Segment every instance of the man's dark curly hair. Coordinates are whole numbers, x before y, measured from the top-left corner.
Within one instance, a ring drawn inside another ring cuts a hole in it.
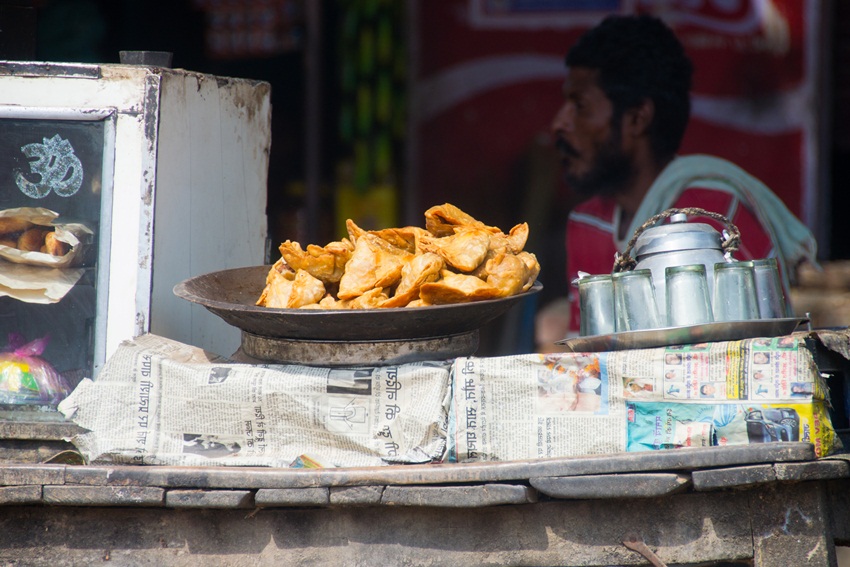
[[[566,66],[595,69],[599,71],[599,85],[613,103],[613,118],[617,124],[625,111],[638,105],[647,98],[653,101],[655,108],[655,117],[649,131],[652,145],[657,159],[671,158],[678,150],[690,115],[690,92],[693,67],[680,42],[671,29],[659,19],[650,15],[622,16],[607,16],[601,23],[584,34],[566,55]]]

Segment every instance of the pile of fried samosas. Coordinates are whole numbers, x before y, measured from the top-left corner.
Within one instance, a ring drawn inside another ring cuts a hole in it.
[[[275,308],[330,309],[357,309],[419,307],[502,298],[527,291],[536,281],[540,267],[535,255],[524,250],[529,231],[527,223],[516,225],[506,235],[498,228],[486,225],[449,203],[429,208],[425,213],[425,229],[413,226],[364,231],[351,220],[347,221],[348,238],[321,246],[310,244],[304,250],[298,242],[286,241],[279,246],[281,257],[268,272],[265,287],[256,305]]]
[[[68,253],[70,246],[58,239],[54,227],[37,225],[24,218],[6,217],[0,217],[0,246],[17,249],[23,252],[39,252],[56,256],[63,256]]]

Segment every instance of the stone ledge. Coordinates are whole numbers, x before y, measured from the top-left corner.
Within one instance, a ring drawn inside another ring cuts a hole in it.
[[[19,440],[39,440],[62,441],[86,432],[87,430],[71,422],[57,419],[53,420],[35,421],[0,421],[0,439]]]
[[[252,491],[240,490],[229,491],[225,490],[206,491],[202,490],[170,490],[165,493],[165,506],[172,508],[198,508],[221,509],[241,509],[254,507],[254,500]]]
[[[691,483],[690,475],[670,473],[633,473],[617,475],[593,475],[573,477],[551,477],[530,479],[531,484],[542,493],[554,498],[571,499],[645,498],[658,497],[686,490]]]
[[[467,486],[389,486],[384,489],[381,501],[383,505],[400,506],[470,508],[514,504],[527,504],[537,502],[537,491],[527,486],[503,484],[484,484],[486,485]]]
[[[331,487],[329,491],[329,499],[331,505],[357,506],[360,505],[375,505],[380,504],[384,486],[352,486],[348,487]]]
[[[0,505],[9,506],[7,505],[38,504],[42,502],[42,485],[26,485],[24,486],[10,486],[0,488]]]
[[[524,460],[518,461],[435,464],[315,469],[282,469],[251,467],[146,466],[128,465],[68,465],[65,471],[65,483],[95,486],[156,486],[167,488],[269,489],[388,485],[432,485],[524,482],[531,478],[562,477],[684,471],[765,463],[814,461],[814,447],[808,443],[772,443],[756,445],[667,450],[649,452],[596,455],[580,457]],[[30,466],[37,470],[40,465],[0,465],[0,485],[12,483],[2,482],[4,471],[13,466]],[[40,484],[35,482],[17,484]]]
[[[704,491],[731,488],[741,488],[761,484],[776,482],[776,475],[774,466],[770,464],[756,465],[698,471],[692,473],[694,489],[698,491]]]
[[[777,480],[784,481],[831,480],[850,476],[850,463],[842,460],[822,460],[822,461],[795,463],[776,463],[774,466]]]
[[[65,483],[65,465],[11,464],[13,465],[0,465],[0,486],[27,485],[56,485]]]
[[[326,506],[330,504],[329,489],[323,487],[321,488],[263,489],[256,490],[255,499],[255,505],[258,507],[273,507]]]
[[[770,446],[670,450],[645,453],[504,462],[392,466],[337,469],[276,469],[272,468],[47,464],[0,464],[0,506],[23,505],[152,507],[221,509],[374,506],[469,508],[536,503],[540,492],[551,499],[589,500],[596,499],[634,499],[661,497],[691,490],[695,492],[733,488],[746,488],[759,484],[830,480],[850,477],[850,463],[837,457],[814,462],[812,445],[801,443],[777,443]]]
[[[164,490],[160,488],[148,487],[101,487],[69,486],[43,486],[42,500],[45,504],[71,506],[154,506],[158,507],[163,506],[164,498]]]

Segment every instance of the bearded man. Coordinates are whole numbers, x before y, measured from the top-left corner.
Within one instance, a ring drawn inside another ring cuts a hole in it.
[[[567,76],[563,86],[564,102],[552,121],[551,131],[562,156],[565,178],[572,190],[586,198],[569,216],[567,227],[567,277],[572,283],[581,271],[592,274],[611,273],[616,253],[623,252],[631,236],[647,219],[669,208],[697,207],[722,215],[739,228],[743,240],[735,258],[741,260],[777,257],[787,295],[789,272],[805,259],[815,262],[816,244],[811,233],[766,186],[739,167],[723,159],[705,155],[676,156],[689,119],[692,65],[676,35],[658,17],[644,16],[610,16],[582,36],[566,55]],[[577,334],[579,327],[579,306],[575,291],[571,289],[569,335]],[[720,231],[725,227],[710,218],[693,219],[711,224]]]

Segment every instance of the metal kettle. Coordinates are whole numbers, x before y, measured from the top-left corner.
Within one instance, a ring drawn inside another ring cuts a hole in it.
[[[674,208],[655,215],[638,228],[622,254],[618,255],[613,272],[635,269],[651,269],[654,290],[659,313],[666,313],[666,296],[665,271],[667,267],[700,264],[705,266],[709,297],[713,294],[714,264],[730,261],[732,253],[737,249],[740,242],[740,234],[737,228],[721,215],[698,208]],[[689,216],[702,216],[718,220],[726,226],[722,235],[709,224],[688,221]],[[657,224],[668,219],[667,223]]]

